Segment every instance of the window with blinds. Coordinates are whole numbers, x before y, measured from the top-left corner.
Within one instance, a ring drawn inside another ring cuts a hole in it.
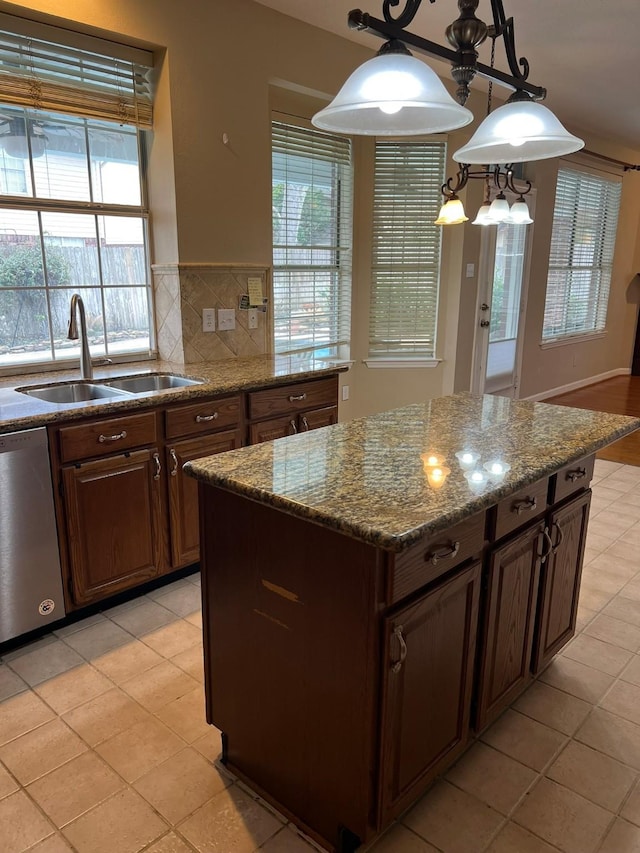
[[[549,263],[543,331],[543,341],[602,331],[605,325],[621,193],[621,181],[572,168],[560,168],[558,175]]]
[[[114,358],[138,358],[153,348],[145,186],[141,158],[141,129],[151,126],[151,54],[76,34],[83,47],[51,41],[52,28],[34,23],[32,28],[47,38],[36,38],[22,32],[0,31],[0,370],[10,372],[79,358],[79,342],[67,339],[70,296],[79,292],[85,304],[91,355]],[[100,48],[113,50],[115,55],[100,52]],[[7,16],[0,16],[0,25],[6,24]]]
[[[351,144],[349,139],[277,121],[272,123],[273,304],[274,330],[274,352],[279,353],[307,351],[317,357],[347,356],[350,334],[352,215],[352,185]]]
[[[441,187],[444,180],[446,149],[445,142],[405,142],[377,141],[375,152],[375,171],[369,353],[371,357],[423,359],[434,358],[435,354],[441,247],[441,228],[433,224],[441,204]]]

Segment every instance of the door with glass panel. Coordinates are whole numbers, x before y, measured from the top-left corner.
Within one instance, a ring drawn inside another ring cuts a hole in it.
[[[532,225],[502,224],[483,226],[479,275],[479,284],[472,384],[472,390],[476,393],[489,393],[518,398],[518,393],[529,262],[529,249]]]

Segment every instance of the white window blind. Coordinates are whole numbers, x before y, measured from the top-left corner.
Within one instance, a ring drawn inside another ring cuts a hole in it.
[[[348,346],[350,333],[351,252],[352,240],[352,177],[350,140],[282,122],[272,122],[272,179],[274,352],[310,351],[320,356],[344,355],[344,347]]]
[[[561,168],[558,174],[548,274],[543,332],[543,339],[552,339],[599,331],[605,328],[607,308],[621,194],[621,181],[570,168]]]
[[[446,147],[444,142],[394,142],[380,141],[376,143],[373,231],[372,283],[370,316],[370,357],[435,357],[435,352],[441,245],[441,228],[433,224],[441,204],[441,186],[444,180]]]

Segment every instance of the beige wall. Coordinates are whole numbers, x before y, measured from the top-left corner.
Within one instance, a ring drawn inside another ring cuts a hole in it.
[[[309,93],[335,93],[348,74],[371,53],[365,47],[279,14],[248,0],[192,0],[187,4],[166,0],[37,0],[13,4],[0,1],[0,9],[156,48],[159,63],[155,129],[150,154],[150,204],[152,216],[154,262],[164,264],[270,265],[271,260],[270,113],[274,90],[292,88]],[[370,188],[360,186],[354,224],[356,237],[353,306],[353,368],[341,381],[350,385],[350,400],[342,405],[341,418],[357,416],[470,386],[477,280],[462,278],[467,263],[479,264],[479,229],[469,225],[445,229],[438,356],[444,360],[436,369],[372,370],[363,365],[367,347]],[[553,193],[553,178],[557,162],[538,164],[537,205],[521,395],[526,396],[629,365],[637,308],[636,291],[628,286],[638,266],[638,225],[640,217],[640,175],[630,172],[625,178],[621,235],[616,255],[610,315],[611,332],[602,340],[543,351],[539,349]],[[591,148],[638,163],[640,152],[619,151],[603,140],[588,140]],[[371,140],[356,140],[355,151],[361,164],[371,157]],[[449,153],[469,137],[472,127],[451,135]],[[481,186],[468,187],[469,211],[478,208]],[[484,95],[473,93],[471,105],[477,115],[483,115]]]

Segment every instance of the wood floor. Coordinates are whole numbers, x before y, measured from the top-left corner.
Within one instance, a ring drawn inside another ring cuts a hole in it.
[[[544,402],[618,414],[630,415],[640,417],[640,376],[619,376],[551,398],[547,398]],[[611,461],[640,466],[640,429],[610,445],[598,453],[597,457]]]

